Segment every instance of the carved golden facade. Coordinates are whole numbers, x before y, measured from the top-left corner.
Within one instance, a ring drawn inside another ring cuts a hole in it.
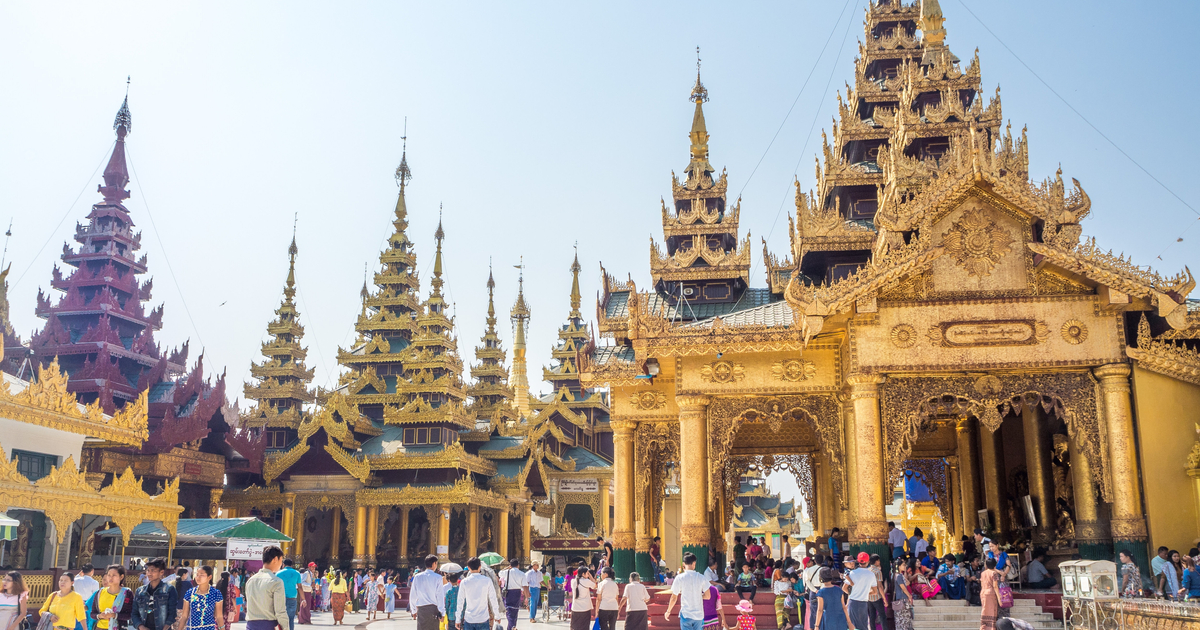
[[[1175,495],[1199,496],[1188,454],[1200,391],[1200,310],[1186,299],[1196,284],[1188,270],[1168,278],[1080,238],[1091,202],[1078,181],[1069,190],[1060,172],[1039,183],[1029,179],[1027,139],[1003,127],[999,95],[984,96],[978,56],[963,64],[947,47],[943,16],[936,2],[879,1],[870,6],[853,88],[839,98],[839,118],[818,162],[816,191],[797,191],[789,257],[765,253],[767,289],[749,288],[737,308],[711,308],[693,316],[666,293],[654,268],[654,292],[605,274],[597,312],[600,333],[614,341],[580,357],[583,382],[612,387],[616,488],[635,497],[634,509],[618,509],[614,527],[619,575],[629,564],[641,565],[668,475],[674,475],[681,490],[684,549],[723,553],[733,516],[734,485],[749,457],[805,457],[814,491],[806,500],[819,533],[842,526],[857,548],[885,550],[885,490],[920,462],[934,462],[949,471],[937,505],[951,537],[973,530],[983,509],[998,535],[1078,548],[1085,557],[1107,557],[1117,542],[1145,558],[1147,541],[1178,546],[1195,535],[1200,502],[1177,511],[1145,475],[1158,469]],[[690,173],[710,172],[698,98]],[[1030,494],[1039,525],[1025,529],[1015,500]],[[1170,458],[1139,456],[1136,448],[1168,438]]]

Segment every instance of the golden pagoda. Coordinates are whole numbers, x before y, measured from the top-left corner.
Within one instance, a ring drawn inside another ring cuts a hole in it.
[[[1023,541],[1090,558],[1111,558],[1116,547],[1130,549],[1145,569],[1148,544],[1177,546],[1200,535],[1200,453],[1190,408],[1200,405],[1200,323],[1190,271],[1166,277],[1080,238],[1091,200],[1077,181],[1069,188],[1059,171],[1041,182],[1030,180],[1026,132],[1015,139],[1002,119],[999,93],[984,94],[978,55],[963,63],[949,49],[942,10],[936,1],[877,0],[866,11],[865,40],[855,64],[853,86],[839,97],[839,115],[818,159],[816,190],[797,193],[787,257],[764,252],[766,289],[747,288],[732,302],[712,302],[707,287],[735,280],[741,252],[720,225],[738,213],[722,211],[723,177],[708,187],[707,128],[699,111],[706,91],[697,82],[687,182],[673,185],[677,207],[663,213],[667,252],[651,254],[651,292],[605,273],[597,313],[601,335],[612,340],[581,355],[580,379],[591,387],[611,387],[616,496],[635,499],[617,502],[613,528],[618,576],[645,555],[669,474],[679,478],[682,547],[701,556],[725,554],[737,483],[745,471],[793,469],[812,507],[819,536],[837,527],[850,531],[851,548],[886,555],[886,507],[897,482],[914,467],[945,480],[945,520],[951,542],[979,526],[1006,542]],[[703,224],[696,232],[718,236],[704,248],[677,230]]]

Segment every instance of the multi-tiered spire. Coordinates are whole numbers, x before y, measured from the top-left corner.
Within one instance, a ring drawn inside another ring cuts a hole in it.
[[[476,418],[476,429],[486,426],[488,431],[498,430],[505,431],[517,422],[517,414],[513,404],[514,392],[508,385],[508,374],[504,364],[506,353],[501,344],[496,328],[497,319],[494,303],[494,292],[495,284],[491,271],[487,282],[488,304],[485,333],[481,339],[482,345],[475,348],[475,355],[480,364],[471,368],[471,376],[475,383],[466,392],[472,400],[471,415]]]
[[[103,174],[104,184],[97,188],[104,200],[92,206],[87,225],[76,224],[77,250],[65,244],[61,261],[75,269],[65,278],[56,265],[50,286],[65,293],[55,305],[39,290],[36,314],[48,321],[42,331],[34,336],[30,344],[37,360],[46,366],[57,357],[63,370],[71,376],[69,388],[85,403],[98,401],[108,414],[134,399],[150,385],[149,374],[162,364],[162,372],[182,373],[187,354],[187,346],[165,358],[153,338],[153,332],[161,328],[163,311],[161,305],[147,313],[142,303],[151,297],[152,280],[139,283],[137,277],[146,272],[146,256],[136,257],[142,234],[133,232],[133,222],[122,202],[130,197],[124,144],[132,123],[127,96],[115,118],[116,143]]]
[[[945,158],[958,145],[967,146],[973,133],[987,146],[998,139],[1002,120],[999,93],[985,105],[980,88],[980,67],[977,53],[965,70],[946,45],[945,20],[937,0],[906,4],[900,0],[873,2],[866,13],[865,36],[856,65],[854,86],[838,96],[840,113],[834,123],[832,143],[824,141],[823,159],[817,159],[817,191],[806,194],[796,189],[797,218],[791,232],[793,262],[787,259],[781,263],[767,253],[768,282],[775,293],[781,293],[796,266],[805,283],[833,282],[846,277],[869,260],[879,228],[894,229],[900,239],[904,226],[889,226],[885,207],[889,200],[908,199],[921,190],[946,164]]]
[[[314,402],[315,397],[310,387],[315,370],[305,367],[306,348],[300,344],[304,334],[294,299],[296,293],[295,280],[295,263],[298,249],[294,235],[288,250],[289,269],[286,279],[281,306],[275,311],[277,317],[266,326],[271,339],[262,346],[263,361],[251,366],[251,375],[259,382],[246,384],[244,391],[246,397],[256,402],[255,407],[242,417],[243,426],[255,433],[270,429],[271,435],[267,442],[268,448],[283,448],[295,439],[297,428],[304,417],[303,405]]]
[[[404,374],[404,352],[417,332],[417,317],[423,313],[419,297],[419,280],[416,267],[417,260],[412,243],[407,236],[406,186],[412,176],[406,158],[406,149],[394,174],[399,190],[392,223],[394,229],[379,257],[380,270],[374,274],[373,283],[376,291],[370,291],[365,284],[362,310],[355,325],[358,337],[352,350],[339,350],[338,362],[350,370],[341,379],[341,384],[348,384],[347,398],[350,403],[359,405],[362,412],[374,420],[383,420],[385,405],[402,405],[408,402],[408,395],[396,389]]]
[[[695,107],[690,133],[690,161],[685,170],[685,179],[680,183],[672,173],[673,209],[662,206],[662,220],[666,253],[651,239],[651,274],[657,291],[673,305],[736,302],[747,287],[750,265],[748,239],[739,246],[737,229],[741,203],[726,211],[727,176],[724,171],[714,180],[714,170],[709,161],[709,139],[702,106],[710,97],[700,78],[700,64],[698,56],[696,82],[689,96]]]
[[[514,331],[512,375],[512,386],[515,393],[514,403],[520,417],[525,419],[529,416],[531,399],[527,371],[527,344],[526,340],[531,316],[531,311],[523,295],[523,272],[524,268],[523,259],[518,267],[520,270],[518,294],[510,315]]]

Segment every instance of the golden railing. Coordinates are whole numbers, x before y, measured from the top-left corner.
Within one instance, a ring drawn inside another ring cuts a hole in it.
[[[54,570],[50,571],[27,572],[22,570],[22,580],[28,590],[27,605],[29,610],[36,612],[57,587],[57,581],[60,571]]]

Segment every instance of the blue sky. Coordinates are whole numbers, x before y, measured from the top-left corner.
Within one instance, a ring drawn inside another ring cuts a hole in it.
[[[837,108],[833,91],[853,79],[853,62],[862,33],[863,0],[821,2],[621,3],[8,2],[0,5],[0,120],[0,182],[14,234],[9,245],[12,320],[23,336],[42,324],[32,313],[38,288],[48,288],[51,266],[97,196],[98,171],[113,141],[111,123],[132,74],[129,152],[136,175],[128,205],[144,237],[157,303],[165,302],[164,346],[192,339],[193,358],[203,346],[210,371],[228,369],[231,395],[238,395],[280,297],[293,215],[298,214],[300,308],[318,386],[336,381],[336,349],[351,344],[364,263],[372,265],[389,231],[405,115],[408,119],[411,227],[427,291],[438,205],[445,204],[447,290],[456,306],[461,350],[469,361],[484,325],[488,258],[494,261],[502,312],[515,298],[517,259],[525,257],[527,293],[534,315],[530,340],[531,376],[548,361],[556,327],[567,315],[573,245],[578,241],[586,312],[593,313],[601,261],[610,272],[648,284],[648,237],[660,237],[659,198],[670,196],[669,176],[686,166],[696,45],[701,45],[712,163],[729,171],[731,196],[743,195],[742,228],[784,254],[794,173],[805,188],[813,187],[813,158]],[[1196,265],[1200,228],[1175,241],[1198,217],[1131,163],[1042,85],[965,9],[969,9],[1097,127],[1194,208],[1200,206],[1192,152],[1200,87],[1186,76],[1200,4],[1164,1],[1135,12],[1128,3],[943,1],[949,45],[964,60],[980,48],[985,93],[1001,85],[1005,117],[1029,127],[1031,170],[1039,180],[1058,168],[1080,180],[1094,202],[1084,233],[1167,274]],[[753,282],[763,285],[762,262],[755,263]]]

